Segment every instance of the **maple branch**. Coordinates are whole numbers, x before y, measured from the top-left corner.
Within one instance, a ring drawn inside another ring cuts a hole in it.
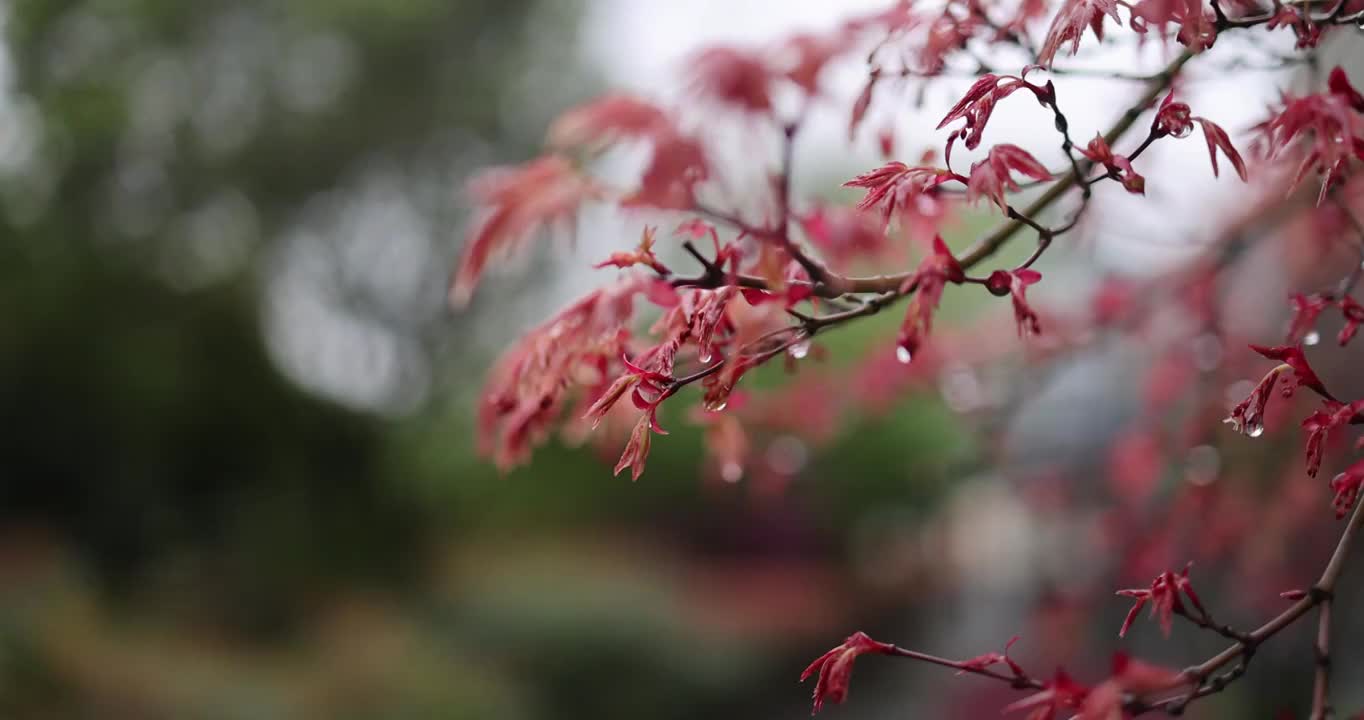
[[[821,331],[876,313],[917,289],[913,271],[870,277],[850,277],[835,273],[805,255],[789,241],[790,156],[798,123],[785,126],[783,170],[778,183],[782,215],[781,226],[775,230],[753,227],[736,216],[698,204],[695,210],[756,237],[785,239],[783,244],[810,274],[812,295],[823,298],[835,298],[852,294],[876,296],[856,308],[820,317],[795,315],[805,332],[779,347],[751,358],[752,365],[762,364],[797,342],[808,340]],[[1031,228],[1039,234],[1038,247],[1022,267],[1029,267],[1046,250],[1054,236],[1072,229],[1077,224],[1079,213],[1060,229],[1048,229],[1034,219],[1084,180],[1082,172],[1073,172],[1054,184],[1022,211],[1008,207],[1009,221],[965,250],[958,259],[962,269],[969,269],[992,256],[1023,228]],[[1123,136],[1141,115],[1166,89],[1193,54],[1186,50],[1154,77],[1155,81],[1139,100],[1129,107],[1103,137],[1110,145]],[[769,291],[771,287],[764,278],[726,273],[687,241],[683,248],[703,265],[704,273],[693,277],[678,277],[668,281],[675,287],[717,288],[732,285]],[[720,370],[729,359],[722,358],[715,363],[693,374],[675,380],[664,390],[664,398]],[[1131,157],[1139,155],[1154,139],[1149,136]]]
[[[1182,68],[1194,55],[1186,49],[1162,71],[1154,76],[1155,81],[1143,96],[1129,107],[1103,137],[1110,146],[1125,134],[1146,109],[1164,92]],[[958,259],[963,268],[970,268],[994,254],[1018,232],[1028,225],[1023,220],[1013,219],[994,232],[971,245]],[[898,275],[864,278],[847,278],[848,292],[884,292],[892,290],[910,277],[912,272]],[[1020,214],[1032,218],[1051,206],[1077,184],[1074,175],[1065,178],[1050,187]]]
[[[898,646],[892,646],[889,654],[896,657],[901,657],[955,669],[962,673],[972,674],[1007,683],[1015,689],[1041,689],[1045,686],[1043,682],[1026,674],[1012,675],[991,670],[985,667],[978,667],[966,662],[956,661],[908,649]]]
[[[1246,673],[1251,659],[1260,646],[1315,608],[1320,608],[1318,632],[1314,647],[1316,674],[1311,720],[1327,720],[1331,715],[1329,700],[1329,675],[1330,667],[1329,636],[1334,589],[1343,571],[1345,561],[1364,522],[1364,501],[1356,506],[1320,578],[1307,594],[1277,616],[1249,633],[1240,633],[1227,626],[1215,624],[1205,611],[1201,616],[1179,613],[1195,624],[1234,640],[1236,644],[1198,665],[1185,669],[1179,675],[1193,686],[1186,692],[1159,701],[1148,701],[1140,697],[1128,697],[1123,704],[1123,709],[1133,717],[1152,712],[1162,712],[1171,716],[1181,715],[1191,702],[1223,691]],[[896,647],[892,654],[953,668],[985,677],[1008,682],[1017,689],[1040,689],[1044,685],[1029,676],[1010,676],[938,657]],[[1228,671],[1219,673],[1220,669],[1237,660],[1237,665]]]
[[[1176,608],[1175,613],[1183,617],[1198,627],[1215,633],[1227,639],[1239,642],[1249,642],[1249,635],[1234,629],[1227,625],[1218,623],[1205,611],[1198,615],[1189,614],[1186,609]]]
[[[1331,717],[1332,711],[1329,696],[1331,661],[1329,646],[1331,628],[1332,600],[1329,596],[1321,604],[1318,611],[1319,615],[1318,630],[1314,647],[1315,673],[1312,708],[1309,716],[1310,720],[1326,720]]]
[[[1245,638],[1202,663],[1184,670],[1182,674],[1198,683],[1195,688],[1185,695],[1148,705],[1137,700],[1129,709],[1134,715],[1153,710],[1162,710],[1169,714],[1177,714],[1192,701],[1219,692],[1244,672],[1244,667],[1259,646],[1319,606],[1325,607],[1332,602],[1334,590],[1359,530],[1364,524],[1364,501],[1357,504],[1321,576],[1308,593],[1283,612],[1248,634]],[[1214,673],[1238,658],[1242,660],[1240,671],[1234,677],[1218,679]],[[1319,692],[1326,692],[1323,664],[1319,658],[1317,665],[1317,680],[1320,685]],[[1319,628],[1318,647],[1319,652],[1326,649]],[[1329,610],[1323,623],[1329,633]],[[1329,666],[1329,653],[1324,664]],[[1314,715],[1313,719],[1320,720],[1320,716]]]

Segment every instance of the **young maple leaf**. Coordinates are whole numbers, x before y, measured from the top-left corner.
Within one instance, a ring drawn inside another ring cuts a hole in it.
[[[802,229],[813,245],[819,248],[821,253],[840,264],[845,264],[858,257],[875,257],[886,250],[888,236],[869,214],[858,209],[841,206],[820,206],[799,219]]]
[[[1307,387],[1327,399],[1334,399],[1307,361],[1300,345],[1266,347],[1251,344],[1250,348],[1266,358],[1279,361],[1292,370],[1294,377],[1294,383],[1291,387]],[[1289,389],[1286,394],[1292,393]]]
[[[1007,210],[1006,192],[1016,192],[1021,188],[1011,175],[1015,172],[1038,181],[1050,180],[1051,175],[1045,167],[1026,151],[1016,145],[1001,144],[993,147],[985,158],[972,164],[967,183],[967,196],[969,201],[975,201],[983,197],[988,198],[1002,210]]]
[[[1286,343],[1300,343],[1313,329],[1320,314],[1332,304],[1330,297],[1319,294],[1305,295],[1300,292],[1289,297],[1293,307],[1294,314],[1287,334]]]
[[[628,268],[637,265],[645,265],[661,275],[666,275],[670,272],[658,259],[653,251],[655,239],[656,228],[647,226],[643,229],[640,242],[635,251],[621,251],[613,252],[606,260],[592,266],[597,269],[613,266],[622,269]]]
[[[641,178],[639,189],[621,201],[627,207],[647,206],[661,209],[690,210],[694,204],[694,186],[707,178],[710,167],[703,148],[697,140],[681,131],[663,110],[645,101],[629,95],[617,93],[606,95],[569,110],[554,121],[548,134],[549,143],[560,150],[581,147],[596,149],[624,141],[648,142],[652,147],[652,154]]]
[[[534,445],[544,440],[563,407],[565,394],[584,383],[584,378],[598,378],[604,384],[608,366],[620,357],[629,334],[635,295],[642,291],[641,282],[635,277],[612,286],[599,289],[573,303],[510,347],[491,369],[478,408],[478,451],[491,456],[498,467],[506,470],[527,460]],[[606,406],[597,410],[601,414],[633,385],[611,386],[586,398],[589,403],[606,402]]]
[[[665,210],[679,210],[686,211],[695,209],[695,186],[709,177],[709,163],[702,145],[694,139],[680,134],[661,135],[656,141],[651,159],[642,176],[639,189],[621,201],[623,207],[648,207]]]
[[[739,419],[732,413],[711,410],[701,407],[693,416],[704,428],[704,442],[707,456],[713,461],[713,466],[723,481],[732,483],[740,480],[744,472],[745,461],[749,453],[750,445],[748,437]],[[738,405],[743,396],[738,396],[734,404]]]
[[[570,109],[553,121],[547,134],[548,143],[553,147],[562,149],[599,144],[610,144],[621,140],[652,139],[675,131],[672,121],[662,109],[646,101],[624,93],[612,93],[600,97]]]
[[[1333,505],[1337,519],[1344,518],[1354,506],[1364,485],[1364,459],[1353,464],[1343,472],[1334,477],[1329,485],[1334,493]]]
[[[1180,596],[1187,597],[1202,619],[1207,619],[1207,614],[1188,578],[1191,562],[1179,575],[1168,570],[1155,578],[1149,588],[1130,589],[1117,591],[1118,595],[1133,598],[1135,603],[1128,613],[1120,630],[1119,637],[1124,637],[1142,608],[1148,603],[1152,605],[1151,614],[1153,618],[1158,616],[1163,634],[1168,637],[1171,631],[1174,614],[1188,615]]]
[[[873,99],[875,88],[881,78],[880,69],[873,69],[868,75],[867,80],[850,109],[848,128],[848,138],[850,142],[856,138],[858,129],[865,120]]]
[[[1277,10],[1266,25],[1266,29],[1274,30],[1280,27],[1288,27],[1292,29],[1296,37],[1295,49],[1303,49],[1315,47],[1318,43],[1322,35],[1321,26],[1311,20],[1310,15],[1291,4],[1277,4]]]
[[[1260,380],[1247,398],[1236,405],[1224,422],[1232,425],[1235,431],[1257,438],[1264,430],[1263,419],[1268,400],[1281,375],[1292,372],[1293,383],[1285,386],[1284,396],[1291,395],[1295,388],[1306,386],[1328,400],[1336,399],[1326,389],[1308,363],[1299,346],[1284,346],[1268,347],[1249,345],[1252,349],[1267,358],[1280,361],[1281,364],[1272,369]]]
[[[1328,399],[1323,401],[1323,407],[1309,415],[1301,425],[1308,434],[1306,449],[1307,474],[1311,477],[1316,477],[1320,467],[1325,443],[1331,431],[1340,428],[1346,427],[1364,412],[1364,399],[1350,403],[1344,403]]]
[[[1209,153],[1214,176],[1218,176],[1219,171],[1218,166],[1217,153],[1218,149],[1225,155],[1236,171],[1239,178],[1244,182],[1248,181],[1247,169],[1243,159],[1233,145],[1227,133],[1218,125],[1205,118],[1195,116],[1193,120],[1198,123],[1203,132]]]
[[[1122,23],[1117,11],[1118,0],[1066,0],[1053,19],[1038,57],[1038,63],[1048,67],[1052,65],[1056,54],[1065,43],[1070,42],[1070,54],[1074,55],[1078,50],[1081,38],[1086,28],[1092,29],[1096,38],[1102,42],[1104,15],[1110,16],[1116,23]]]
[[[1338,344],[1343,347],[1348,344],[1356,334],[1359,328],[1364,322],[1364,308],[1350,296],[1340,298],[1338,304],[1344,318],[1344,324],[1337,337]]]
[[[1158,136],[1168,135],[1180,139],[1187,137],[1192,132],[1193,126],[1191,109],[1186,103],[1177,103],[1173,101],[1174,93],[1170,92],[1162,101],[1153,120],[1152,133]]]
[[[631,468],[631,481],[637,481],[644,471],[651,444],[652,432],[651,426],[656,426],[656,421],[653,413],[649,412],[640,417],[633,429],[629,440],[619,460],[614,469],[614,474],[619,475],[626,467]]]
[[[1086,147],[1080,150],[1081,155],[1094,162],[1103,165],[1109,172],[1113,173],[1127,191],[1134,194],[1144,194],[1145,187],[1144,178],[1135,171],[1128,157],[1114,153],[1102,135],[1096,133],[1095,137],[1090,141]]]
[[[878,654],[894,654],[895,645],[874,640],[862,632],[856,632],[839,645],[825,653],[811,663],[803,672],[800,679],[802,683],[811,676],[817,674],[817,679],[813,694],[812,716],[819,712],[826,701],[837,704],[843,702],[846,698],[854,661],[858,656],[869,653]]]
[[[931,330],[933,315],[939,305],[946,283],[961,284],[965,279],[965,272],[940,236],[935,236],[931,254],[925,257],[916,271],[901,287],[901,292],[907,292],[912,288],[918,288],[906,311],[897,341],[897,357],[903,363],[909,363]]]
[[[777,73],[757,53],[730,47],[712,47],[701,51],[693,56],[689,64],[692,71],[692,88],[697,95],[746,112],[761,114],[770,114],[772,110],[771,84]]]
[[[959,15],[949,3],[936,16],[927,22],[926,31],[915,52],[917,67],[926,74],[937,74],[944,68],[948,55],[962,49],[984,23],[975,5],[962,3],[966,10],[965,14]]]
[[[1327,191],[1343,178],[1350,159],[1354,157],[1364,159],[1364,138],[1360,137],[1361,123],[1358,113],[1364,112],[1364,99],[1354,88],[1343,70],[1337,66],[1330,73],[1327,92],[1298,97],[1284,96],[1282,108],[1256,127],[1260,134],[1260,143],[1270,158],[1277,157],[1298,140],[1310,137],[1310,145],[1290,185],[1289,192],[1295,189],[1308,172],[1315,169],[1323,178],[1318,195],[1318,205],[1324,199]]]
[[[996,664],[1005,664],[1016,678],[1027,676],[1021,666],[1009,657],[1009,652],[1012,646],[1019,641],[1020,636],[1014,636],[1006,644],[1003,652],[989,652],[961,662],[957,665],[961,668],[957,674],[959,676],[968,672],[985,670]]]
[[[494,259],[521,250],[536,231],[548,224],[570,221],[584,202],[601,196],[601,191],[595,183],[578,173],[567,159],[558,155],[547,155],[519,166],[489,169],[481,172],[470,181],[469,188],[480,210],[472,231],[466,241],[460,262],[452,277],[449,293],[451,302],[457,307],[465,305],[472,296],[481,276]]]
[[[975,149],[980,143],[984,129],[998,103],[1018,90],[1029,90],[1042,105],[1054,99],[1054,92],[1050,83],[1044,86],[1038,86],[1026,80],[1026,75],[1038,66],[1028,66],[1019,76],[987,74],[976,80],[968,89],[964,96],[955,104],[938,124],[937,129],[941,129],[958,120],[963,120],[963,127],[954,132],[949,137],[945,159],[950,168],[950,153],[953,143],[960,137],[965,139],[965,146],[969,149]]]
[[[920,230],[933,224],[922,220],[942,218],[947,200],[936,190],[941,184],[961,178],[951,171],[930,167],[911,167],[899,161],[893,161],[883,166],[867,172],[844,183],[844,187],[865,188],[866,193],[856,206],[859,211],[880,210],[884,226],[889,224],[893,216],[899,216],[902,225],[916,225],[915,230]]]
[[[779,54],[789,58],[789,62],[784,69],[783,76],[810,96],[819,94],[819,82],[822,74],[831,61],[855,47],[856,33],[840,28],[836,32],[825,35],[799,34],[789,39],[781,46]]]
[[[1153,26],[1164,39],[1168,25],[1174,24],[1180,27],[1175,37],[1178,42],[1196,51],[1210,48],[1215,42],[1217,36],[1215,16],[1205,9],[1203,0],[1143,0],[1131,7],[1131,27],[1144,36]]]
[[[1037,315],[1028,304],[1026,298],[1026,288],[1041,280],[1041,272],[1028,268],[1021,268],[1010,271],[1002,270],[994,271],[986,280],[987,289],[996,296],[1011,295],[1015,319],[1020,337],[1041,334],[1040,322]]]

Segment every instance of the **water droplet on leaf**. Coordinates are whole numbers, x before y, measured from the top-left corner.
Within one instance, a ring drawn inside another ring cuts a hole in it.
[[[1317,331],[1313,330],[1304,335],[1303,340],[1304,345],[1311,346],[1317,345],[1320,341],[1320,336]]]
[[[912,360],[911,352],[903,346],[897,346],[896,351],[896,357],[899,362],[903,364],[909,364]]]

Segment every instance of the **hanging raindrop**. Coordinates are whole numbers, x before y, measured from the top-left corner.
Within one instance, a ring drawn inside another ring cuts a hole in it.
[[[896,353],[896,357],[899,362],[903,364],[909,364],[912,360],[911,352],[905,346],[897,346]]]

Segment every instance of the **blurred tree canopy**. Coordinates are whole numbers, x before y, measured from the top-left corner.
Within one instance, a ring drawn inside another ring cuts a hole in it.
[[[393,558],[409,557],[421,510],[382,481],[380,424],[372,417],[317,398],[284,379],[266,354],[260,273],[253,272],[303,204],[379,157],[403,167],[435,149],[453,153],[475,139],[504,146],[525,141],[503,136],[497,100],[500,84],[519,71],[530,1],[169,2],[161,0],[31,1],[13,2],[5,19],[10,76],[7,120],[12,121],[5,177],[0,302],[11,310],[0,332],[0,380],[7,476],[0,502],[6,524],[37,520],[69,530],[115,587],[136,581],[158,551],[209,545],[222,606],[247,623],[275,623],[287,586],[306,587],[322,572],[394,574]]]

